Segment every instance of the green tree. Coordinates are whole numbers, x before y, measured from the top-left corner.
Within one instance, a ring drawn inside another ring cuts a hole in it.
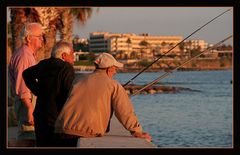
[[[143,50],[148,48],[150,44],[145,40],[142,40],[139,44],[141,47],[141,51],[140,49],[141,55],[142,58],[145,52],[145,51]]]
[[[126,42],[128,45],[128,51],[129,53],[130,44],[132,43],[130,38],[128,38]]]
[[[146,59],[144,59],[138,62],[139,67],[140,66],[145,67],[151,64],[153,62],[151,62]]]
[[[185,43],[183,42],[179,44],[179,49],[182,51],[184,51]]]
[[[183,42],[179,44],[180,53],[181,55],[180,54],[180,59],[183,59],[184,57],[184,53],[185,43]]]
[[[165,47],[167,44],[164,40],[161,44],[161,46]]]
[[[192,49],[194,50],[190,50],[190,54],[191,52],[190,56],[193,57],[201,53],[202,52],[198,49]]]
[[[132,59],[134,59],[138,58],[137,52],[136,51],[132,51],[130,55],[131,60]]]
[[[145,48],[149,46],[149,43],[145,40],[141,41],[139,44],[140,46],[144,46]]]

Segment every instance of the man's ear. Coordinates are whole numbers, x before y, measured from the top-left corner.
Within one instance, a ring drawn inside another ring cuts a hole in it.
[[[61,57],[62,55],[62,59],[66,60],[65,59],[66,57],[66,53],[62,53]]]
[[[109,66],[106,70],[107,75],[109,76],[110,70]]]
[[[30,36],[28,34],[26,38],[27,43],[31,42],[30,41]]]

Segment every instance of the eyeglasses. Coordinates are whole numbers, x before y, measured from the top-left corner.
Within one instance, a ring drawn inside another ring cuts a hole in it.
[[[36,35],[30,35],[36,37],[42,40],[43,40],[43,35],[38,35],[40,36]]]

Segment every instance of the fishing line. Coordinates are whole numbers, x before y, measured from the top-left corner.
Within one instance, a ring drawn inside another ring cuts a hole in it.
[[[215,17],[211,20],[196,30],[189,35],[180,42],[174,46],[172,48],[162,55],[161,55],[155,60],[146,67],[144,68],[137,74],[127,82],[122,86],[124,87],[134,80],[134,79],[146,70],[155,63],[161,58],[171,51],[176,47],[182,43],[191,36],[200,30],[207,25],[213,21],[227,12],[231,10],[232,9],[229,9],[227,10]]]
[[[183,62],[182,64],[177,67],[173,69],[168,72],[167,72],[154,80],[140,89],[135,92],[131,95],[129,96],[133,96],[137,94],[143,90],[153,85],[169,75],[179,68],[185,64],[189,62],[195,58],[199,57],[201,55],[206,52],[215,48],[224,42],[232,37],[232,35],[230,35],[230,36],[221,41],[217,43],[213,46],[209,48],[208,48],[202,52],[193,57],[188,60]]]

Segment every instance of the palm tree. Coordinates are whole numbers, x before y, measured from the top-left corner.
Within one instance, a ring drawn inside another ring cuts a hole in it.
[[[45,33],[44,38],[44,44],[40,51],[38,51],[37,59],[39,60],[50,57],[50,55],[52,48],[56,42],[56,38],[57,30],[61,22],[61,14],[63,11],[63,9],[55,8],[45,8],[35,7],[37,8],[32,8],[32,16],[36,15],[37,17],[38,15],[39,23],[41,23],[43,25],[44,33]],[[34,13],[35,12],[37,13]]]
[[[128,45],[128,53],[127,51],[128,55],[130,55],[129,52],[130,54],[129,50],[131,42],[132,43],[130,38],[128,38],[126,42]]]
[[[149,44],[146,40],[142,40],[139,44],[141,46],[145,46],[147,48]]]
[[[141,57],[143,57],[145,52],[147,52],[143,50],[148,48],[150,44],[145,40],[142,40],[139,44],[141,47],[142,45],[141,53]]]
[[[12,34],[11,29],[11,25],[9,21],[7,25],[8,25],[8,30],[7,37],[8,41],[6,42],[8,42],[7,49],[7,64],[9,64],[12,53],[12,48],[11,50],[12,45],[11,32]]]
[[[154,56],[158,56],[161,55],[161,48],[159,44],[157,44],[154,49]]]
[[[182,51],[184,51],[185,43],[183,42],[179,44],[179,49]]]
[[[187,50],[188,54],[188,57],[191,58],[191,53],[192,47],[192,43],[189,39],[189,41],[186,41]]]
[[[179,44],[179,50],[180,48],[181,57],[180,55],[181,61],[184,57],[184,49],[186,45],[185,46],[185,42],[183,42]]]
[[[161,44],[162,49],[166,49],[165,48],[167,44],[164,40]]]
[[[12,40],[12,47],[13,47],[12,51],[16,51],[14,50],[19,47],[21,45],[21,41],[19,37],[20,37],[20,30],[23,28],[24,24],[27,20],[27,14],[26,16],[27,9],[25,8],[20,8],[18,9],[11,9],[11,15],[10,13],[11,20],[11,24]]]
[[[50,53],[52,48],[56,41],[56,37],[57,31],[58,29],[60,33],[60,39],[61,39],[65,41],[72,42],[72,37],[73,19],[74,17],[78,20],[83,24],[85,23],[87,19],[91,16],[92,12],[92,8],[66,8],[44,7],[34,7],[32,8],[10,8],[11,10],[11,23],[13,46],[13,51],[20,46],[21,42],[20,37],[20,31],[26,22],[38,22],[42,24],[45,33],[44,38],[44,44],[42,49],[38,52],[37,57],[38,61],[42,59],[50,57]]]
[[[137,52],[136,51],[132,51],[130,55],[131,60],[132,59],[136,59],[138,56]]]
[[[174,43],[169,43],[169,47],[172,48],[174,45]]]
[[[72,40],[72,31],[74,18],[82,25],[84,25],[86,23],[87,19],[91,17],[92,13],[92,8],[71,8],[69,9],[64,9],[61,14],[61,20],[62,24],[60,26],[60,36],[61,40],[68,41],[66,42],[71,42]]]

